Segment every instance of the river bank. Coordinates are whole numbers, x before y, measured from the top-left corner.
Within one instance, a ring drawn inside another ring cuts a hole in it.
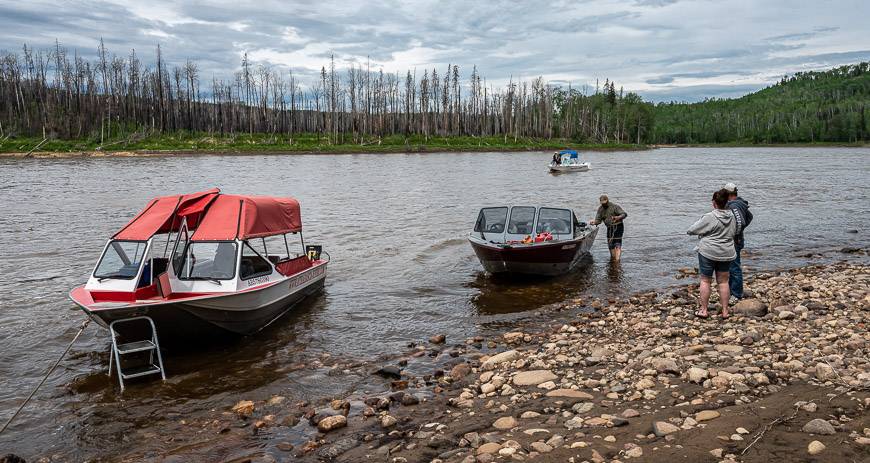
[[[296,366],[322,372],[321,382],[340,381],[345,377],[379,378],[380,388],[370,385],[319,403],[290,402],[282,396],[252,396],[197,418],[169,414],[165,429],[150,436],[167,442],[163,451],[129,454],[110,461],[327,461],[450,462],[531,461],[670,461],[679,456],[694,461],[767,461],[773,460],[860,461],[870,456],[870,344],[866,338],[870,298],[870,264],[842,263],[754,274],[746,284],[753,297],[740,303],[729,320],[694,318],[697,283],[609,299],[572,299],[540,311],[537,322],[511,326],[500,336],[452,340],[436,334],[427,342],[408,344],[408,351],[373,362],[351,362],[325,356],[311,365]]]
[[[183,155],[308,154],[377,154],[443,152],[486,152],[499,151],[512,152],[552,150],[569,148],[590,151],[617,151],[650,149],[644,144],[598,144],[580,143],[560,138],[546,139],[501,137],[441,136],[424,137],[420,136],[390,136],[355,141],[350,134],[335,140],[316,134],[305,134],[292,136],[265,134],[222,136],[207,134],[179,134],[175,135],[155,135],[138,138],[124,138],[101,142],[97,140],[45,140],[36,138],[0,139],[0,157],[22,158],[129,157],[145,157]]]

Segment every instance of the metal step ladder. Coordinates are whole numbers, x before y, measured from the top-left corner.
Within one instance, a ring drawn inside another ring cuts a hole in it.
[[[155,374],[159,373],[165,382],[166,379],[156,328],[152,319],[146,315],[113,321],[109,326],[112,340],[112,351],[110,355],[109,375],[111,378],[113,362],[116,369],[120,385],[121,392],[125,391],[124,380]],[[127,323],[136,321],[140,322],[147,321],[151,332],[151,338],[143,340],[129,342],[121,344],[118,343],[118,332],[114,329],[116,325]],[[138,367],[128,368],[125,372],[121,365],[121,356],[148,351],[149,355],[147,364]]]

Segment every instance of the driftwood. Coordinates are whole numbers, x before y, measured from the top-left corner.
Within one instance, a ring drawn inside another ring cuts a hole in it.
[[[742,450],[740,454],[742,456],[759,441],[761,440],[768,431],[777,425],[787,422],[795,418],[798,413],[800,408],[796,406],[794,411],[791,415],[787,416],[783,415],[777,418],[766,425],[759,431],[756,434],[754,438],[747,447]]]
[[[48,138],[44,138],[44,139],[29,151],[23,156],[26,157],[31,157],[33,152],[43,145],[44,143],[48,141]]]

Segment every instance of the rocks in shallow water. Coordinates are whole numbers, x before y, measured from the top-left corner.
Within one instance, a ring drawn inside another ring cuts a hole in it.
[[[241,417],[248,417],[252,415],[254,410],[254,402],[247,400],[242,400],[237,403],[232,407],[232,411]]]
[[[680,430],[680,428],[670,423],[662,421],[653,422],[652,431],[656,436],[661,437],[674,433]]]
[[[381,427],[385,429],[390,428],[394,426],[398,423],[397,419],[391,415],[387,414],[384,414],[380,419],[380,423]]]
[[[444,334],[439,334],[431,337],[430,336],[429,342],[433,344],[441,344],[445,343],[446,339],[446,335]]]
[[[513,384],[519,386],[534,386],[559,378],[549,370],[531,370],[517,373],[512,380]]]
[[[462,379],[471,372],[471,367],[465,363],[461,363],[454,366],[450,371],[450,376],[454,379]]]
[[[354,437],[345,437],[328,446],[321,449],[316,453],[320,459],[331,460],[336,458],[357,446],[359,443]]]
[[[506,417],[502,417],[498,419],[494,422],[492,426],[500,430],[508,430],[518,426],[518,421],[513,417],[510,416]]]
[[[317,427],[319,431],[323,432],[327,432],[347,426],[347,419],[342,415],[335,415],[333,416],[329,416],[322,419],[317,423]]]
[[[374,373],[378,375],[386,378],[401,379],[401,369],[396,366],[389,365],[382,367]]]
[[[817,455],[823,452],[827,447],[819,441],[815,440],[808,444],[807,450],[810,455]]]
[[[809,434],[824,435],[832,435],[836,433],[835,429],[830,423],[825,420],[817,418],[810,421],[803,426],[802,431]]]
[[[732,308],[733,312],[749,316],[760,317],[764,316],[767,312],[767,305],[759,299],[753,299],[743,299],[737,302]]]

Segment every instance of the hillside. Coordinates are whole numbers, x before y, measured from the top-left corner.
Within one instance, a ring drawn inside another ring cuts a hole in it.
[[[870,92],[870,63],[865,62],[854,65],[844,66],[825,71],[797,73],[772,86],[736,99],[712,99],[697,103],[662,103],[655,106],[655,122],[650,141],[657,143],[794,143],[837,142],[850,143],[870,140]]]

